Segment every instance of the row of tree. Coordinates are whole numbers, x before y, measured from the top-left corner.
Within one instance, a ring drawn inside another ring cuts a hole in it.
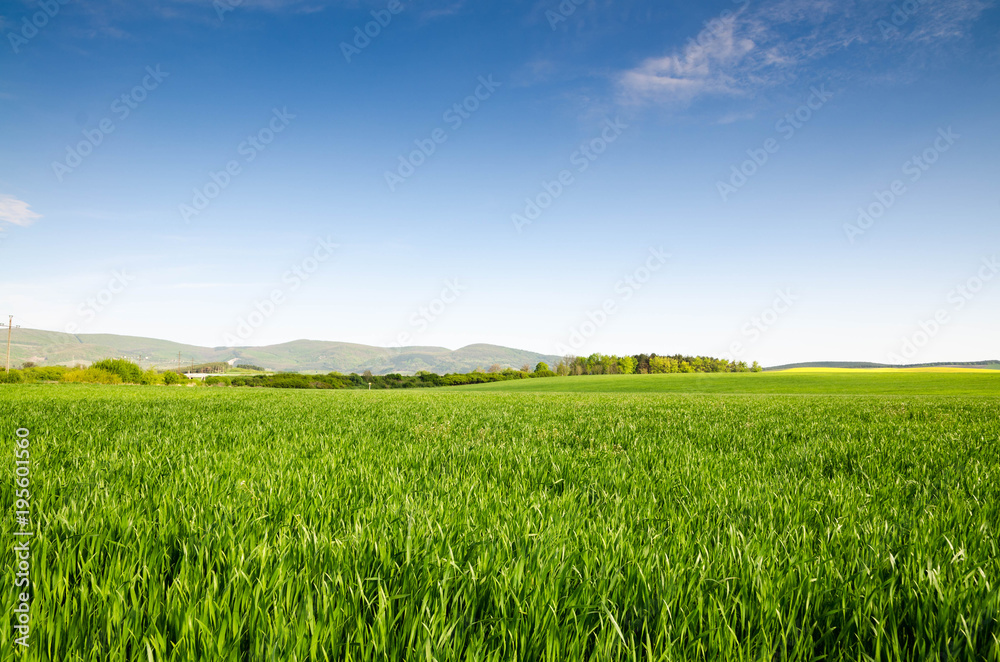
[[[603,355],[596,353],[586,357],[565,357],[556,366],[555,373],[560,376],[611,374],[653,374],[702,372],[707,373],[734,372],[760,372],[764,369],[755,360],[750,367],[745,362],[730,361],[713,357],[676,355],[664,356],[654,354],[640,354],[629,356]]]
[[[518,379],[611,374],[650,374],[712,372],[759,372],[763,370],[756,361],[749,368],[745,362],[733,362],[718,358],[697,356],[642,354],[631,356],[604,355],[596,353],[586,357],[565,357],[552,369],[544,362],[537,364],[533,370],[527,364],[519,370],[492,365],[487,372],[477,369],[469,373],[437,374],[423,371],[413,375],[390,374],[374,375],[370,372],[345,374],[334,372],[323,375],[308,375],[297,373],[263,374],[231,377],[216,375],[206,377],[202,383],[208,386],[233,386],[287,388],[371,389],[423,388],[477,384]],[[172,371],[159,372],[152,368],[144,370],[138,365],[125,359],[104,359],[87,368],[47,367],[26,366],[23,370],[0,374],[0,382],[26,382],[51,381],[114,384],[168,385],[192,382],[185,375]]]
[[[478,370],[471,373],[439,375],[427,372],[410,375],[392,374],[375,376],[370,373],[345,375],[337,372],[317,375],[294,373],[284,373],[238,376],[208,375],[203,380],[191,378],[171,370],[160,372],[152,368],[144,370],[138,365],[125,359],[105,359],[86,367],[46,366],[27,366],[7,372],[0,370],[0,383],[38,383],[45,382],[156,385],[185,384],[189,385],[324,389],[377,389],[422,388],[474,384],[519,379],[556,376],[542,363],[533,372],[508,369],[487,373]]]
[[[204,381],[207,386],[237,386],[283,388],[330,389],[397,389],[442,387],[556,376],[543,362],[532,371],[507,369],[489,372],[475,371],[468,373],[457,373],[441,375],[424,371],[419,372],[415,375],[390,374],[384,375],[372,375],[369,370],[362,374],[352,373],[348,375],[334,372],[324,375],[308,375],[296,373],[283,373],[234,377],[214,376],[207,377]]]

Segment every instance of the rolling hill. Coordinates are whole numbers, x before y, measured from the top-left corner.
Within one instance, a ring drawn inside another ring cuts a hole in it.
[[[11,346],[11,364],[13,368],[29,360],[41,365],[89,364],[104,358],[126,357],[145,367],[154,366],[162,368],[177,367],[179,353],[181,366],[204,363],[236,360],[239,364],[251,364],[278,371],[362,373],[366,369],[375,374],[401,373],[410,374],[423,370],[442,374],[452,372],[469,372],[477,368],[485,370],[494,364],[516,368],[528,363],[532,368],[541,361],[554,365],[560,357],[486,344],[476,344],[454,350],[438,347],[419,347],[385,348],[350,343],[303,340],[261,347],[209,348],[156,339],[108,334],[73,334],[31,329],[16,329]]]
[[[963,368],[1000,370],[1000,360],[986,360],[973,362],[931,363],[899,365],[864,362],[812,362],[789,364],[765,368],[766,371],[781,371],[794,369],[811,368],[867,369],[904,368]]]

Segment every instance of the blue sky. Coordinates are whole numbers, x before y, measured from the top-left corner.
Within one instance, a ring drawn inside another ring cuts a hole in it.
[[[986,1],[843,2],[839,0],[678,2],[396,2],[261,0],[93,2],[4,2],[0,54],[0,311],[26,327],[158,337],[204,345],[258,345],[304,338],[384,345],[460,346],[485,342],[560,354],[659,352],[722,355],[768,365],[805,360],[936,361],[1000,358],[1000,279],[994,256],[1000,255],[1000,9]]]

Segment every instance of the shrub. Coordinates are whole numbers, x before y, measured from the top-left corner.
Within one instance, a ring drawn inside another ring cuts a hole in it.
[[[26,378],[30,381],[60,381],[62,377],[69,369],[65,366],[46,366],[44,367],[36,367],[26,371]]]
[[[13,369],[8,372],[0,372],[0,383],[21,383],[25,381],[24,376],[20,370]]]
[[[156,372],[156,369],[151,368],[143,372],[139,383],[143,385],[160,385],[164,384],[164,376]]]
[[[185,383],[189,381],[187,377],[174,371],[167,371],[163,373],[164,383],[167,385],[171,385]]]
[[[118,374],[99,368],[93,367],[83,369],[79,369],[67,371],[62,378],[62,382],[90,383],[103,384],[121,384],[123,380]]]
[[[274,388],[316,388],[316,385],[305,375],[290,373],[282,373],[272,377],[263,385]]]
[[[109,372],[118,375],[123,382],[136,384],[141,383],[143,377],[143,373],[140,367],[136,364],[125,359],[107,359],[94,363],[91,367]]]
[[[56,382],[60,381],[61,377],[68,369],[64,366],[53,366],[39,367],[35,367],[19,370],[24,383]],[[3,381],[2,371],[0,371],[0,382]]]
[[[231,382],[230,378],[222,376],[209,376],[204,379],[204,384],[207,386],[230,386],[232,382]]]

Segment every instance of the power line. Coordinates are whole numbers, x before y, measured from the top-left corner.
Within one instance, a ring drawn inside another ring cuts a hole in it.
[[[0,326],[7,326],[8,330],[7,339],[6,364],[6,371],[9,375],[10,365],[10,355],[11,333],[14,328],[20,328],[20,326],[13,325],[13,315],[9,315],[9,322],[5,325],[0,322]]]

